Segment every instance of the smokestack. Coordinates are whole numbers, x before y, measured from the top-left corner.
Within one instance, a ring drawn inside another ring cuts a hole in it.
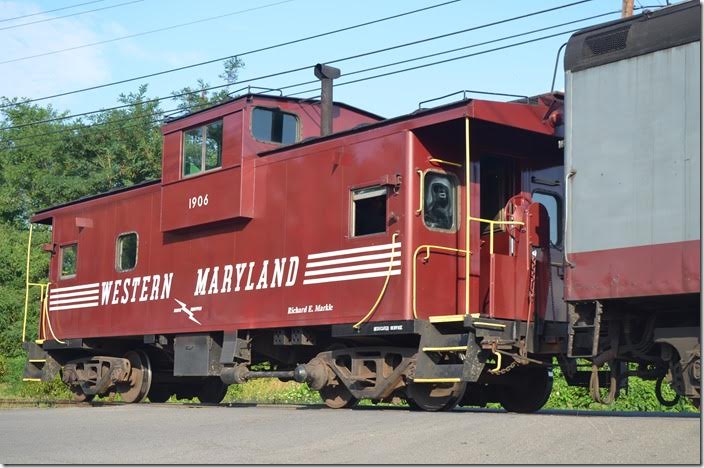
[[[332,124],[333,116],[332,112],[333,94],[333,80],[339,77],[341,73],[340,69],[322,64],[317,64],[314,69],[315,76],[321,81],[321,136],[325,136],[332,133]]]

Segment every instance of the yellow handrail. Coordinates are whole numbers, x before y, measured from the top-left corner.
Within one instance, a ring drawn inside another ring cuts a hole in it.
[[[416,211],[416,215],[419,215],[423,213],[424,207],[424,183],[425,173],[424,171],[419,169],[417,172],[418,173],[420,177],[419,198],[419,207]]]
[[[472,217],[470,215],[469,220],[472,221],[477,221],[477,222],[490,224],[490,254],[494,255],[493,254],[494,238],[494,225],[519,225],[523,226],[525,223],[517,221],[499,221],[480,218]]]
[[[22,333],[22,343],[26,342],[25,341],[26,335],[26,325],[28,310],[29,294],[30,280],[29,282],[30,266],[31,245],[33,226],[30,222],[29,231],[29,235],[27,248],[26,265],[26,271],[25,294],[24,313]]]
[[[417,265],[416,258],[421,249],[426,249],[426,254],[425,261],[430,257],[430,249],[434,249],[462,254],[465,256],[465,315],[470,315],[470,266],[471,262],[470,239],[470,227],[469,223],[470,217],[471,180],[470,163],[470,136],[469,117],[465,117],[465,203],[467,215],[465,222],[465,249],[461,249],[432,245],[422,245],[416,248],[413,257],[412,290],[412,310],[414,318],[418,319],[417,306]],[[422,214],[424,193],[423,172],[419,170],[421,177],[421,184],[419,189],[420,195],[420,207],[416,214]],[[461,167],[461,164],[442,160],[435,158],[430,158],[431,162],[443,163]]]
[[[24,343],[26,339],[26,327],[28,315],[30,287],[40,287],[40,321],[38,333],[38,341],[43,342],[45,337],[42,339],[41,332],[45,317],[54,338],[57,342],[62,343],[54,334],[51,325],[48,314],[48,300],[50,283],[38,283],[30,282],[30,264],[33,226],[30,222],[27,249],[25,283],[25,296],[23,320],[22,333],[22,342]]]
[[[48,307],[49,299],[48,301],[50,284],[46,284],[46,295],[45,299],[46,299],[43,303],[43,310],[44,316],[50,332],[56,342],[63,344],[65,344],[65,342],[57,338],[55,333],[51,324]],[[46,329],[43,336],[46,338]]]
[[[424,260],[428,260],[430,256],[430,249],[440,250],[443,251],[463,254],[466,256],[465,250],[435,245],[421,245],[416,248],[413,255],[412,282],[412,310],[414,318],[418,319],[417,308],[417,264],[416,260],[419,252],[423,249],[427,251]]]
[[[498,221],[475,217],[471,216],[471,163],[470,140],[470,118],[465,116],[465,203],[467,215],[465,221],[465,249],[460,249],[434,245],[421,245],[416,248],[413,257],[412,284],[412,309],[414,318],[418,319],[417,306],[417,264],[416,260],[418,253],[423,249],[427,250],[424,260],[428,260],[430,256],[430,249],[438,250],[462,254],[466,257],[465,264],[465,315],[470,315],[470,301],[471,257],[472,253],[470,249],[471,244],[470,227],[470,221],[490,224],[490,245],[489,249],[490,255],[494,255],[494,225],[525,225],[525,223],[517,221]],[[424,203],[424,171],[418,170],[421,181],[419,190],[420,198],[420,205],[415,214],[422,214]],[[463,164],[431,158],[430,162],[445,164],[461,167]]]
[[[470,284],[471,280],[470,275],[471,256],[470,229],[470,225],[469,221],[471,217],[470,203],[471,199],[471,170],[470,147],[470,124],[469,117],[465,117],[465,201],[466,211],[465,234],[465,250],[466,254],[465,267],[465,315],[470,315]]]
[[[450,165],[453,166],[458,167],[462,167],[462,165],[463,164],[450,161],[448,161],[436,158],[431,158],[430,157],[429,162],[433,163]]]

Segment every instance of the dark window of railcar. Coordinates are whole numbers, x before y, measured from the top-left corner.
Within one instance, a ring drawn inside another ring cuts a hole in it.
[[[561,224],[560,205],[558,196],[554,193],[539,191],[534,191],[532,195],[532,201],[540,203],[546,208],[549,216],[550,238],[551,244],[555,246],[559,245],[561,241]]]
[[[434,230],[452,231],[456,230],[457,210],[457,183],[456,178],[450,175],[432,171],[428,171],[424,177],[424,222],[427,227]]]
[[[118,236],[116,246],[116,270],[122,272],[131,270],[135,268],[137,262],[138,242],[138,234],[133,232],[134,233],[128,233]]]
[[[352,205],[351,216],[352,236],[361,236],[386,232],[387,188],[379,186],[365,188],[352,190]]]
[[[76,277],[77,265],[77,244],[71,244],[60,247],[61,269],[60,279],[66,279]]]
[[[257,140],[281,144],[291,144],[298,141],[299,131],[298,117],[294,114],[284,112],[278,109],[274,109],[255,107],[252,112],[252,134]]]
[[[184,131],[183,136],[182,172],[184,176],[189,176],[221,167],[222,161],[222,131],[223,125],[221,120],[203,126]]]

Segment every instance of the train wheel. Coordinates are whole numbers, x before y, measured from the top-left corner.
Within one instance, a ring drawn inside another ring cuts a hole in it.
[[[409,382],[406,388],[407,401],[411,410],[436,411],[445,411],[453,409],[463,397],[466,387],[466,383],[450,383],[452,384],[441,383],[433,384]]]
[[[552,370],[543,367],[533,366],[527,366],[518,368],[512,371],[517,373],[515,377],[518,384],[504,386],[499,388],[499,402],[508,412],[525,413],[531,413],[540,410],[545,404],[549,398],[552,388],[553,381]]]
[[[80,402],[91,402],[95,397],[95,395],[89,395],[85,394],[80,384],[75,386],[70,386],[70,390],[72,394],[73,401]]]
[[[329,382],[318,391],[325,405],[333,409],[350,408],[356,405],[358,401],[352,394],[346,386],[340,382],[338,378],[333,379],[335,380]]]
[[[197,395],[198,400],[202,403],[207,404],[220,404],[226,395],[228,386],[218,377],[209,377],[205,381],[199,389]]]
[[[167,385],[160,385],[152,385],[147,395],[150,402],[157,403],[162,403],[166,402],[170,398],[173,393],[172,388]]]
[[[148,395],[151,385],[152,378],[151,363],[146,353],[140,350],[135,351],[130,351],[125,354],[125,358],[129,360],[131,365],[131,369],[128,382],[124,383],[118,384],[117,389],[120,394],[123,401],[130,403],[137,403],[143,401]]]

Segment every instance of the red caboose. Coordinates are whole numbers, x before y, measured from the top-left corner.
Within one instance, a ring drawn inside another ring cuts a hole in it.
[[[31,222],[53,225],[48,296],[43,309],[39,344],[29,344],[28,378],[51,378],[57,369],[79,399],[119,392],[125,401],[163,401],[173,394],[219,403],[228,385],[262,376],[308,382],[331,407],[350,406],[362,397],[380,401],[400,397],[428,411],[452,407],[462,399],[467,404],[499,400],[508,410],[531,411],[542,407],[549,394],[552,379],[545,361],[565,348],[566,327],[560,272],[550,261],[559,243],[560,222],[562,157],[554,124],[562,106],[559,97],[548,95],[513,103],[467,100],[387,120],[347,105],[250,94],[164,124],[163,179],[61,205],[36,213]],[[320,136],[321,114],[331,116],[333,134]],[[251,371],[251,363],[271,362],[275,371]]]

